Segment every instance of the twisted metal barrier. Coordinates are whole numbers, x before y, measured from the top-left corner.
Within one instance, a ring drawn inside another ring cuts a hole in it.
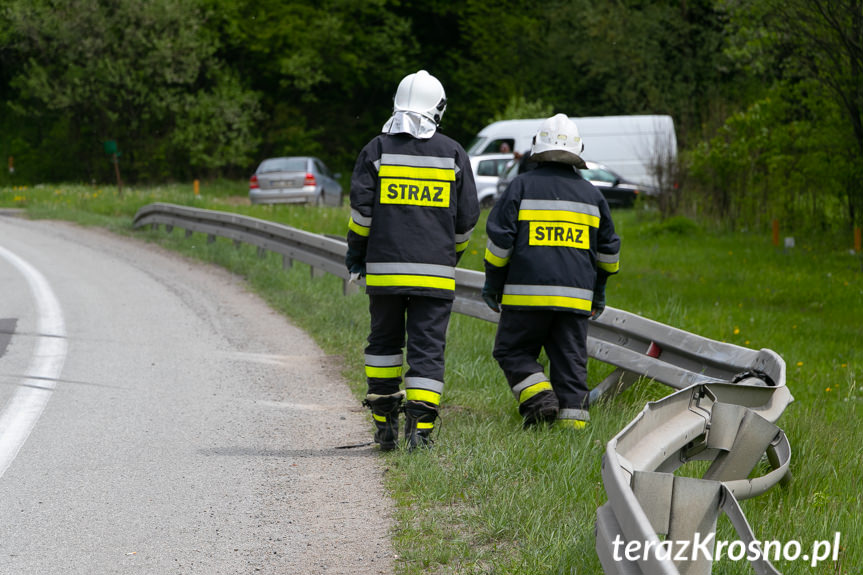
[[[760,495],[780,481],[787,481],[791,452],[787,436],[774,424],[793,398],[786,386],[785,362],[779,355],[769,349],[755,350],[712,340],[609,306],[598,318],[591,320],[588,338],[588,356],[617,368],[591,391],[591,403],[622,391],[643,377],[668,385],[676,391],[659,401],[648,403],[641,414],[608,442],[602,464],[602,479],[609,500],[596,511],[596,550],[605,574],[709,575],[712,569],[717,518],[724,511],[747,550],[759,544],[740,507],[739,500]],[[164,225],[169,231],[175,227],[208,235],[208,242],[219,236],[281,254],[287,267],[294,259],[310,265],[313,275],[323,272],[342,278],[344,293],[356,290],[344,265],[345,241],[299,230],[280,224],[241,215],[155,202],[140,209],[134,219],[134,228]],[[496,323],[499,315],[489,310],[481,298],[484,273],[457,268],[454,312]],[[779,574],[766,557],[752,552],[746,555],[757,575]],[[675,471],[693,461],[710,461],[701,479],[676,475]],[[763,476],[749,478],[759,464],[770,469]],[[695,553],[679,553],[684,544]]]

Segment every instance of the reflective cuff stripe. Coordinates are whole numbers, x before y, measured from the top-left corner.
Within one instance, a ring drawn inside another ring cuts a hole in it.
[[[359,225],[365,227],[370,227],[372,223],[372,217],[367,217],[363,216],[360,212],[354,209],[351,209],[351,219]]]
[[[348,224],[348,228],[355,233],[363,237],[368,237],[370,233],[370,227],[365,227],[359,224],[352,219],[350,219]]]
[[[589,411],[582,409],[564,408],[559,410],[558,419],[565,420],[578,420],[584,422],[590,421]]]
[[[455,268],[448,266],[433,264],[407,263],[366,263],[366,286],[393,287],[425,287],[455,291]]]
[[[471,229],[463,233],[457,234],[455,236],[455,240],[457,244],[464,243],[468,242],[475,228],[471,228]]]
[[[423,401],[436,406],[440,404],[441,394],[422,389],[406,389],[406,400],[410,401],[412,400],[419,401]]]
[[[367,378],[400,378],[402,374],[403,364],[403,357],[401,354],[387,355],[379,355],[365,354],[365,373]]]
[[[474,230],[472,227],[471,229],[464,233],[455,235],[455,248],[456,252],[460,252],[464,251],[467,247],[471,236]]]
[[[591,311],[592,300],[587,300],[556,296],[539,296],[517,295],[509,295],[503,294],[501,301],[501,305],[508,306],[554,307],[576,309],[584,311]]]
[[[435,423],[431,422],[417,422],[417,429],[420,430],[429,430],[433,429]]]
[[[401,354],[385,355],[379,355],[365,354],[365,365],[377,367],[388,367],[401,366],[403,363],[403,357]]]
[[[402,374],[402,367],[401,365],[394,367],[376,367],[367,365],[365,368],[366,377],[371,378],[399,378]]]
[[[541,391],[552,389],[551,385],[547,378],[543,372],[537,372],[527,377],[519,383],[512,387],[512,391],[516,399],[520,404]]]
[[[455,280],[429,276],[405,275],[374,275],[367,272],[366,281],[366,286],[391,287],[424,287],[454,291],[455,289]]]
[[[485,261],[496,267],[505,267],[509,262],[510,258],[500,258],[496,256],[488,249],[486,249],[485,256]]]
[[[386,423],[387,419],[387,417],[383,415],[379,415],[372,413],[373,418],[374,420],[382,423]]]
[[[455,181],[455,171],[452,169],[446,169],[422,167],[382,165],[379,171],[380,178],[402,178],[441,181]]]
[[[619,252],[614,254],[598,253],[597,258],[598,267],[610,273],[617,273],[619,270]]]
[[[612,264],[600,262],[598,262],[598,267],[602,269],[611,274],[617,273],[619,270],[619,264],[620,263],[616,262]]]
[[[513,248],[505,249],[498,246],[488,239],[485,254],[485,260],[495,267],[503,267],[507,265],[513,252]]]
[[[428,378],[418,377],[407,377],[405,380],[405,387],[408,392],[412,389],[423,389],[435,392],[438,394],[442,394],[444,386],[443,382]]]
[[[563,428],[578,429],[585,429],[589,423],[586,421],[571,419],[559,419],[556,421],[556,425]]]
[[[416,377],[407,377],[405,381],[406,400],[423,401],[436,406],[440,404],[441,396],[444,386],[443,382],[428,378]]]
[[[613,264],[619,262],[619,252],[611,254],[605,253],[597,253],[597,258],[598,262],[608,264]]]
[[[443,169],[456,170],[455,158],[450,157],[418,156],[403,154],[391,154],[385,153],[381,155],[380,163],[375,164],[381,169],[387,165],[393,165]]]
[[[520,209],[518,216],[518,221],[543,221],[568,222],[586,225],[595,228],[599,228],[599,217],[587,214],[566,211],[538,210],[528,210]]]

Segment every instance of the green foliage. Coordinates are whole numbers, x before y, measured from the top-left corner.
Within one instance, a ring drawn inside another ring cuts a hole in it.
[[[683,165],[663,164],[661,212],[722,221],[731,226],[757,226],[777,216],[795,226],[836,227],[863,222],[863,52],[859,39],[863,33],[862,0],[651,0],[546,2],[521,0],[447,2],[443,0],[152,0],[5,0],[0,6],[0,155],[16,157],[16,174],[0,171],[0,182],[13,185],[63,181],[112,182],[114,166],[101,149],[105,139],[119,142],[122,177],[131,182],[248,175],[264,156],[317,154],[337,172],[350,173],[358,150],[378,131],[390,114],[394,89],[405,74],[424,68],[442,80],[449,100],[441,131],[465,144],[490,120],[545,116],[560,112],[570,115],[670,114],[674,118]]]
[[[132,177],[166,177],[177,169],[164,160],[177,154],[195,167],[210,168],[244,164],[257,143],[250,126],[258,119],[257,96],[243,89],[230,74],[221,73],[214,55],[218,44],[213,34],[205,27],[206,15],[197,0],[117,1],[62,0],[57,2],[9,0],[2,10],[11,28],[6,44],[18,64],[10,83],[18,96],[11,104],[13,111],[22,118],[35,118],[65,142],[65,156],[78,159],[77,167],[66,174],[68,180],[110,173],[110,168],[101,156],[101,141],[118,140],[126,173]],[[30,149],[46,153],[37,134],[25,134]]]
[[[854,181],[856,152],[849,133],[845,132],[846,139],[836,138],[842,132],[843,113],[812,82],[795,84],[777,83],[764,98],[743,111],[731,116],[713,138],[703,142],[688,154],[688,172],[702,212],[741,227],[749,226],[764,227],[773,219],[778,219],[795,229],[821,229],[838,226],[849,220],[848,206],[853,187],[844,187],[844,183]]]
[[[540,100],[528,102],[523,96],[512,96],[503,111],[496,114],[493,118],[489,119],[489,123],[498,121],[515,119],[544,118],[552,116],[554,113],[553,107],[545,104]]]

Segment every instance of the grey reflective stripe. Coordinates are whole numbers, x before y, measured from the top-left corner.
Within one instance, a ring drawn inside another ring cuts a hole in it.
[[[420,377],[405,377],[405,388],[426,390],[441,394],[442,394],[444,387],[444,383],[433,379]]]
[[[619,253],[611,254],[598,253],[597,260],[601,263],[617,263],[619,260]]]
[[[395,355],[375,355],[365,354],[365,365],[372,367],[392,367],[401,366],[403,363],[403,357],[401,354]]]
[[[489,239],[486,246],[489,252],[493,255],[499,258],[504,259],[509,258],[513,252],[513,248],[505,249],[500,247],[495,244]]]
[[[518,400],[522,391],[527,388],[538,383],[548,381],[548,379],[543,372],[538,372],[530,375],[516,385],[512,387],[512,391],[517,401]]]
[[[564,408],[559,410],[558,415],[558,419],[563,419],[585,421],[590,421],[589,411],[581,409]]]
[[[351,217],[354,222],[364,227],[370,227],[372,223],[372,217],[366,217],[361,214],[355,209],[351,209]]]
[[[456,244],[465,242],[469,240],[475,228],[471,228],[471,229],[461,234],[455,234],[455,240]]]
[[[578,202],[574,202],[561,200],[523,200],[520,204],[520,210],[541,210],[564,211],[574,212],[586,214],[600,218],[599,208],[594,205]]]
[[[373,275],[396,275],[400,274],[411,275],[420,275],[435,276],[453,279],[455,278],[455,271],[454,267],[434,264],[408,263],[377,263],[366,263],[366,273]]]
[[[535,285],[516,285],[508,284],[504,286],[504,295],[553,296],[566,297],[587,300],[593,300],[593,290],[563,286]]]
[[[380,172],[381,161],[380,159],[374,161],[373,164],[378,172],[379,170]]]
[[[408,166],[413,167],[425,167],[432,168],[451,169],[456,170],[455,158],[424,156],[418,156],[398,154],[382,154],[379,164]]]

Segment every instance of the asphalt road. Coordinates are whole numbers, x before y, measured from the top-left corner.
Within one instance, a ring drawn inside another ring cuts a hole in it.
[[[389,539],[391,505],[382,486],[383,466],[373,448],[336,449],[370,439],[368,417],[340,379],[338,358],[328,357],[303,333],[247,291],[243,281],[217,268],[188,261],[152,245],[59,222],[27,220],[0,216],[0,574],[237,574],[246,573],[353,574],[392,573],[393,555]]]

